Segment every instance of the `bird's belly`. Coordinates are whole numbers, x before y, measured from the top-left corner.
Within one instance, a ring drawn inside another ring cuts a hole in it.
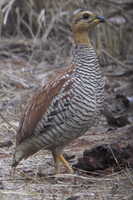
[[[64,146],[73,140],[79,137],[85,133],[95,122],[95,112],[91,113],[92,114],[86,112],[82,115],[77,112],[72,112],[70,113],[68,109],[68,113],[67,111],[66,116],[58,125],[58,123],[54,124],[50,129],[43,133],[40,137],[42,142],[44,142],[44,148],[46,145],[48,149],[50,149],[59,146]],[[67,117],[67,114],[68,114],[69,117]],[[91,119],[90,120],[90,116],[91,114]],[[93,113],[93,118],[92,116]]]
[[[64,146],[68,144],[68,143],[82,135],[87,131],[88,127],[86,126],[77,126],[77,124],[75,123],[71,123],[67,121],[66,123],[57,127],[56,126],[54,127],[45,134],[44,132],[44,143],[47,142],[45,143],[49,146],[48,149],[59,146]]]

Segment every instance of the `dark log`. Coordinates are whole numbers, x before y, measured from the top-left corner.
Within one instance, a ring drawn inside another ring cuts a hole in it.
[[[113,170],[113,171],[117,171],[127,167],[132,168],[133,168],[133,156],[132,158],[133,152],[133,126],[129,127],[126,127],[124,131],[121,136],[120,136],[109,144],[102,144],[95,147],[89,150],[90,149],[86,149],[83,153],[83,155],[73,167],[81,169],[87,171],[104,170],[109,168]]]

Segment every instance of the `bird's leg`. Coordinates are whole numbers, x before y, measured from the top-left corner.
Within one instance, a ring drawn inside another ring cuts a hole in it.
[[[54,159],[55,169],[55,174],[59,174],[60,170],[60,168],[59,163],[60,165],[59,161],[60,161],[58,156],[54,153],[52,153]]]
[[[73,169],[72,168],[62,154],[60,155],[58,155],[58,161],[59,159],[61,163],[62,162],[67,169],[68,169],[70,173],[74,173]]]
[[[59,167],[60,162],[62,162],[64,166],[68,169],[70,173],[74,173],[73,169],[72,168],[67,161],[68,160],[65,160],[64,156],[62,154],[58,155],[52,152],[53,158],[54,158],[55,166],[55,174],[59,174],[60,170],[60,165]]]

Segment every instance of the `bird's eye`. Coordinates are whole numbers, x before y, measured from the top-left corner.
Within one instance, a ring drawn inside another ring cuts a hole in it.
[[[83,15],[83,19],[89,19],[90,15],[88,13],[84,13]]]

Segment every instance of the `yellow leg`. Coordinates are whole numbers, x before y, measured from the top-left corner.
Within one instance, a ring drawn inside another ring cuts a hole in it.
[[[59,174],[60,172],[60,164],[59,166],[60,162],[62,162],[64,166],[68,169],[70,173],[74,173],[74,172],[72,168],[69,164],[65,159],[62,154],[59,155],[53,152],[52,153],[54,159],[55,165],[55,174]]]
[[[69,170],[70,173],[74,173],[73,169],[72,168],[67,161],[68,160],[65,160],[64,156],[62,154],[58,156],[58,159],[61,160],[59,161],[63,163],[65,167]]]

